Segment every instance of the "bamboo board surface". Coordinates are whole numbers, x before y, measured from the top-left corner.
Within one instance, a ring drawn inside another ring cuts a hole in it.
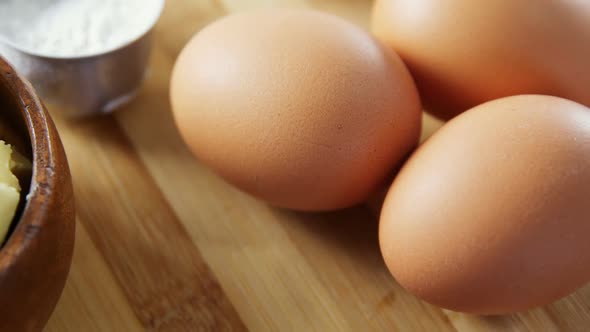
[[[168,100],[168,80],[174,60],[190,36],[210,21],[224,14],[270,5],[309,7],[333,12],[367,27],[371,3],[366,0],[170,0],[156,29],[150,75],[137,99],[115,114],[89,120],[73,121],[54,116],[67,151],[74,179],[78,218],[77,237],[73,265],[64,293],[46,329],[50,332],[135,331],[524,331],[590,331],[590,287],[583,288],[571,296],[549,306],[518,314],[498,317],[479,317],[442,310],[421,301],[401,289],[389,275],[381,259],[377,242],[377,222],[373,208],[359,207],[334,213],[304,214],[272,208],[230,187],[193,158],[181,141],[173,125]],[[425,117],[425,137],[440,125]]]

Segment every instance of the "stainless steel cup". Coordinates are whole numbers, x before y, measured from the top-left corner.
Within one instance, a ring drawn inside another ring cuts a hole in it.
[[[53,105],[52,111],[61,112],[71,117],[77,117],[110,112],[129,101],[135,96],[147,72],[151,43],[152,30],[163,9],[165,0],[161,0],[161,7],[155,20],[150,24],[149,29],[129,43],[102,53],[79,57],[54,57],[30,53],[20,48],[13,42],[0,38],[0,54],[6,58],[18,71],[30,81],[42,99],[47,103]]]

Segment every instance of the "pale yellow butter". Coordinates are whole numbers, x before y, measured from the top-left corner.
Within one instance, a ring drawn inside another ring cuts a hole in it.
[[[11,146],[0,140],[0,244],[4,241],[9,228],[13,220],[20,198],[20,191],[21,189],[17,177],[12,173],[11,166],[13,166],[12,155],[13,152]]]

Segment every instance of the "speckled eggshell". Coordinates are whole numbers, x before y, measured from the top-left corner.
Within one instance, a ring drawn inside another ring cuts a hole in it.
[[[517,311],[548,303],[566,295],[590,280],[590,109],[580,104],[557,97],[527,95],[503,98],[480,105],[453,119],[418,149],[400,171],[386,197],[380,220],[380,245],[386,263],[396,280],[406,289],[427,301],[447,309],[482,314],[496,314]]]
[[[171,83],[171,99],[176,122],[185,141],[198,158],[228,181],[245,191],[279,206],[301,210],[328,210],[346,207],[362,202],[387,176],[391,171],[417,144],[420,132],[421,105],[411,76],[397,55],[383,47],[364,30],[338,17],[318,12],[286,9],[267,9],[228,16],[201,30],[186,46],[176,62]]]
[[[485,1],[463,0],[376,0],[373,13],[372,26],[374,33],[390,47],[396,50],[408,66],[415,79],[427,111],[443,119],[449,119],[470,108],[487,101],[516,94],[544,94],[560,96],[590,106],[590,0],[557,1],[553,0],[501,0]]]

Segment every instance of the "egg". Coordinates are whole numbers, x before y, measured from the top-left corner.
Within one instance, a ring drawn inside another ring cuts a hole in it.
[[[518,0],[475,1],[471,0],[377,0],[374,6],[372,21],[372,31],[391,48],[395,49],[407,65],[415,79],[427,111],[442,119],[449,119],[465,110],[487,101],[516,94],[547,94],[566,98],[590,106],[590,23],[590,1]]]
[[[395,179],[386,197],[380,218],[379,237],[381,250],[388,268],[399,283],[408,290],[428,302],[452,310],[483,314],[498,314],[522,310],[548,303],[566,295],[590,280],[590,120],[590,109],[578,103],[555,97],[535,95],[521,95],[490,101],[465,112],[447,123],[413,154]]]
[[[341,18],[320,12],[291,9],[265,9],[228,16],[216,21],[199,32],[190,40],[179,56],[174,67],[170,90],[173,113],[180,132],[186,143],[199,160],[238,188],[280,207],[311,211],[343,208],[362,202],[382,183],[392,170],[417,144],[420,132],[421,106],[416,88],[406,67],[397,55],[380,44],[367,32]]]

